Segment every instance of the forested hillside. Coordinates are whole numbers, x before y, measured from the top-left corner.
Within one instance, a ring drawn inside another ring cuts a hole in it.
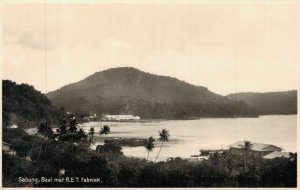
[[[240,93],[228,95],[227,97],[233,100],[244,101],[247,103],[253,108],[260,114],[264,115],[275,114],[297,114],[297,92],[298,91],[295,90],[291,91],[278,92],[258,93]]]
[[[174,78],[155,75],[143,72],[134,68],[126,68],[115,68],[96,73],[79,82],[68,85],[47,94],[48,98],[57,106],[62,106],[74,113],[79,113],[87,115],[95,113],[99,115],[104,114],[129,114],[138,115],[144,118],[152,118],[179,119],[193,117],[223,117],[246,116],[256,116],[255,111],[242,101],[234,102],[223,96],[218,95],[210,91],[205,87],[192,85]]]
[[[59,110],[53,106],[49,99],[44,95],[40,92],[36,90],[31,86],[27,84],[17,84],[9,80],[2,80],[2,103],[3,109],[2,114],[4,127],[12,125],[17,125],[23,127],[33,127],[41,122],[46,121],[51,124],[58,124],[59,116],[63,113],[63,109]]]

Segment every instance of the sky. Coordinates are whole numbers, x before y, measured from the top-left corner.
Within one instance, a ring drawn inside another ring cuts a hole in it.
[[[79,81],[96,72],[115,67],[134,67],[143,71],[159,75],[170,76],[198,86],[204,86],[216,93],[224,95],[237,92],[256,92],[279,91],[297,89],[299,84],[300,42],[300,24],[299,1],[261,1],[245,2],[241,1],[212,3],[200,1],[194,1],[177,3],[153,1],[146,3],[138,3],[29,3],[25,4],[15,3],[7,3],[2,6],[3,18],[3,62],[2,66],[3,78],[12,80],[18,83],[27,83],[44,93],[55,90],[65,85]]]

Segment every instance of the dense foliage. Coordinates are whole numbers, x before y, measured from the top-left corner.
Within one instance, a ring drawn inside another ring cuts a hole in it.
[[[58,122],[60,115],[64,112],[63,109],[57,110],[52,104],[45,95],[40,92],[35,90],[32,86],[25,84],[21,84],[19,85],[14,82],[7,80],[2,80],[2,107],[3,105],[2,118],[3,126],[6,127],[14,124],[23,127],[30,127],[39,125],[39,122],[46,121],[50,124],[54,124]]]
[[[23,186],[46,187],[296,187],[297,171],[297,158],[295,154],[291,159],[283,158],[279,158],[271,160],[266,160],[256,157],[247,152],[247,157],[244,155],[235,155],[225,151],[224,153],[211,155],[209,160],[197,161],[190,161],[178,158],[170,159],[168,161],[155,163],[149,162],[145,159],[140,159],[125,157],[122,153],[122,147],[117,144],[107,144],[98,147],[99,151],[92,150],[86,145],[87,141],[81,141],[81,143],[75,143],[72,141],[51,140],[41,136],[30,136],[21,129],[4,129],[3,134],[4,141],[12,143],[13,148],[17,151],[17,156],[3,154],[3,185],[12,187]],[[71,177],[74,176],[88,178],[100,178],[100,182],[87,183],[79,182],[68,183],[64,182],[59,183],[55,182],[41,183],[22,183],[18,181],[18,177],[36,178],[40,179],[41,176],[51,178]],[[65,169],[65,174],[60,174],[61,169]],[[31,157],[31,162],[24,157]],[[67,131],[71,127],[68,123]]]
[[[220,95],[215,94],[204,87],[192,85],[174,78],[154,75],[137,70],[133,68],[116,68],[96,73],[79,82],[65,86],[58,90],[47,94],[48,98],[57,106],[62,106],[74,113],[79,113],[89,115],[96,113],[97,115],[106,114],[128,114],[137,115],[145,119],[150,118],[181,119],[192,117],[223,117],[246,116],[257,116],[256,112],[245,103],[241,101],[236,102]]]
[[[297,91],[295,90],[293,91],[278,92],[258,93],[242,93],[232,94],[227,96],[228,98],[233,100],[244,101],[249,104],[249,106],[256,110],[259,114],[263,115],[278,114],[297,114]]]

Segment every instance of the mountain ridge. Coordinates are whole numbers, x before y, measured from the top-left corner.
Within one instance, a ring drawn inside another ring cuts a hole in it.
[[[210,91],[205,87],[193,85],[175,78],[164,76],[150,74],[131,67],[123,67],[117,68],[110,69],[95,73],[78,82],[67,85],[54,92],[50,92],[46,95],[51,99],[57,93],[67,93],[70,89],[74,91],[91,90],[91,86],[96,88],[100,86],[106,88],[105,91],[102,91],[102,94],[98,94],[98,96],[109,97],[122,94],[122,96],[125,96],[130,99],[139,99],[139,95],[143,97],[142,99],[146,99],[150,101],[158,102],[163,103],[163,102],[184,101],[188,100],[190,102],[199,102],[215,101],[218,99],[224,99],[224,97],[220,95],[214,93]],[[200,95],[209,95],[205,99],[201,100],[201,96],[197,97],[193,95],[191,95],[191,91]],[[178,100],[178,94],[175,98],[176,93],[181,93],[182,97]],[[171,81],[173,86],[169,85]],[[145,85],[147,89],[143,89]],[[97,92],[93,92],[93,94],[97,94]],[[93,96],[92,94],[87,96]],[[166,91],[171,91],[171,93]],[[113,82],[109,81],[113,80]],[[124,89],[124,85],[126,86]]]
[[[297,114],[297,90],[289,90],[289,91],[267,92],[250,92],[234,93],[227,95],[228,98],[232,100],[244,101],[247,103],[253,108],[260,114],[262,115],[279,114]]]
[[[141,72],[147,74],[158,76],[158,77],[171,78],[178,80],[180,82],[185,83],[192,86],[202,88],[208,90],[207,87],[203,87],[205,86],[191,84],[183,80],[181,80],[175,77],[173,77],[162,75],[155,74],[148,72],[143,71],[135,68],[133,67],[114,67],[116,68],[111,68],[100,71],[98,71],[84,78],[83,79],[76,82],[71,83],[63,86],[55,90],[50,91],[47,93],[45,94],[50,94],[56,91],[69,86],[73,86],[72,85],[82,81],[90,78],[93,77],[93,76],[103,72],[108,72],[116,70],[121,70],[126,69]]]
[[[55,105],[64,107],[70,111],[87,114],[94,112],[98,114],[135,114],[144,116],[144,118],[158,118],[162,117],[171,118],[179,118],[203,116],[222,117],[232,117],[235,115],[255,115],[254,111],[249,108],[244,102],[235,103],[228,98],[209,91],[206,87],[193,85],[175,78],[147,73],[131,67],[122,67],[120,68],[113,68],[95,73],[78,82],[67,85],[55,91],[47,93],[47,96]],[[160,116],[153,112],[158,112],[162,113]]]

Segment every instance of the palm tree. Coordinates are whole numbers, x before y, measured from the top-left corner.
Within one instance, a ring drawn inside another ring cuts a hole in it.
[[[244,145],[239,145],[244,151],[243,158],[244,156],[244,165],[243,169],[244,171],[247,165],[247,159],[249,155],[249,154],[251,151],[253,147],[253,145],[250,141],[244,140]]]
[[[161,145],[159,151],[155,160],[155,163],[160,153],[164,142],[165,142],[169,141],[169,137],[170,135],[168,130],[164,129],[161,130],[163,131],[158,131],[159,135],[159,141],[161,141]]]
[[[110,127],[107,125],[103,125],[105,126],[101,127],[101,130],[99,132],[100,136],[109,134],[110,132]],[[100,148],[99,149],[98,147],[96,148],[97,150],[98,153]]]
[[[149,157],[149,154],[152,150],[153,152],[154,146],[155,148],[154,143],[155,139],[151,136],[149,138],[145,140],[144,145],[144,146],[146,149],[148,154],[147,159],[148,161]]]
[[[69,118],[69,124],[70,126],[69,131],[72,133],[76,133],[78,130],[77,126],[78,126],[77,120],[76,117],[72,116]]]
[[[94,127],[91,127],[88,134],[90,138],[89,137],[89,142],[91,142],[92,143],[95,132],[94,131]]]
[[[78,142],[82,140],[82,139],[86,139],[87,135],[86,135],[84,130],[81,128],[80,128],[76,135],[76,141]]]
[[[243,150],[248,153],[249,152],[252,150],[253,146],[253,144],[249,141],[245,140],[244,143],[244,145],[240,145],[238,146],[242,147]]]
[[[102,135],[106,135],[110,133],[110,127],[106,125],[104,125],[99,132],[100,136]]]

